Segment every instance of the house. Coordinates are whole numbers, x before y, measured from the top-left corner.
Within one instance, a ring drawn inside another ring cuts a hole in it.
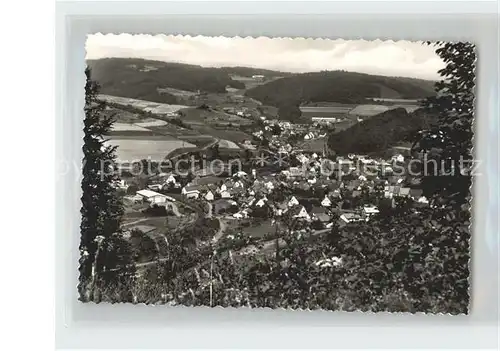
[[[422,196],[418,199],[418,203],[424,204],[428,204],[429,203],[428,199],[424,196]]]
[[[174,176],[172,174],[168,176],[164,182],[166,184],[173,184],[177,183],[177,182]]]
[[[288,171],[289,171],[290,177],[299,177],[303,175],[303,172],[301,168],[297,167],[290,167]]]
[[[141,196],[143,200],[148,202],[151,203],[163,203],[167,201],[170,197],[167,196],[150,190],[144,189],[136,192],[136,195]]]
[[[401,197],[409,197],[410,195],[410,188],[405,187],[401,187],[399,190],[399,194],[397,194]]]
[[[368,218],[380,212],[376,206],[364,206],[363,209],[363,214]]]
[[[297,199],[296,200],[295,196],[291,196],[293,197],[288,201],[288,206],[291,207],[299,205],[299,203]]]
[[[340,216],[340,219],[345,223],[358,222],[363,220],[363,219],[359,214],[353,213],[345,213]]]
[[[206,193],[204,197],[206,201],[213,201],[214,199],[214,193],[213,195],[212,191],[208,190],[208,192]]]
[[[139,204],[143,202],[144,199],[143,196],[137,194],[133,196],[126,196],[123,198],[135,204]]]
[[[192,199],[198,199],[200,194],[199,186],[195,185],[190,185],[183,188],[182,187],[181,194],[183,195],[187,198]]]
[[[321,203],[322,206],[326,207],[330,207],[332,204],[331,200],[326,196],[325,196]]]
[[[147,186],[148,189],[156,192],[157,191],[158,191],[162,190],[163,186],[160,184],[152,184]]]
[[[311,218],[304,206],[297,205],[293,207],[288,211],[290,213],[293,218],[303,219],[306,220],[310,220]]]
[[[416,201],[421,197],[422,197],[423,191],[422,189],[411,189],[410,192],[410,197]]]
[[[307,182],[310,184],[315,184],[317,181],[316,177],[311,177],[309,178],[308,178]]]
[[[287,212],[288,208],[289,208],[287,202],[280,202],[282,203],[277,203],[271,204],[272,209],[273,208],[275,215],[280,216]]]
[[[320,207],[314,206],[311,210],[311,214],[313,219],[316,219],[324,223],[328,222],[330,221],[330,217],[326,212],[325,208],[324,207]]]
[[[266,203],[268,199],[265,197],[262,198],[255,203],[255,206],[259,207],[263,207]]]
[[[222,199],[225,199],[232,198],[232,196],[230,192],[226,190],[224,190],[220,192],[220,195]]]
[[[245,209],[243,210],[242,210],[234,214],[233,215],[234,218],[239,219],[248,218],[248,211],[249,210]]]
[[[118,183],[118,185],[117,183],[118,188],[125,190],[129,189],[128,188],[128,184],[124,181],[126,180],[121,179]]]
[[[332,191],[328,194],[328,195],[333,198],[341,198],[341,194],[340,189],[336,189]]]

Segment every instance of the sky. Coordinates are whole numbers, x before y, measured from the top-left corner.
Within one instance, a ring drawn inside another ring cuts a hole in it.
[[[258,38],[186,36],[158,35],[101,34],[88,35],[86,46],[86,59],[93,59],[112,57],[129,57],[150,59],[162,61],[194,64],[209,67],[232,66],[243,66],[269,69],[297,73],[327,70],[342,70],[381,75],[409,77],[435,80],[439,79],[438,70],[444,66],[443,62],[435,53],[435,48],[419,42],[397,41],[332,40],[328,39],[278,38],[258,37]]]

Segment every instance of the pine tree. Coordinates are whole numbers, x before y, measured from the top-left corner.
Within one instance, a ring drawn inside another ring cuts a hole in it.
[[[123,214],[123,207],[120,199],[116,194],[116,185],[119,179],[116,169],[116,147],[106,146],[104,142],[104,137],[109,131],[114,121],[113,117],[103,113],[106,107],[104,102],[97,100],[99,89],[98,84],[91,80],[91,73],[88,67],[85,72],[87,78],[85,88],[85,109],[83,154],[84,152],[82,188],[83,194],[81,199],[82,203],[81,213],[82,217],[80,250],[81,254],[80,265],[80,278],[79,291],[81,300],[86,301],[93,299],[93,292],[96,275],[99,273],[96,269],[97,264],[96,259],[98,252],[102,254],[106,247],[112,247],[111,242],[119,242],[114,236],[119,235],[121,218]],[[109,267],[111,263],[99,265],[103,267]]]

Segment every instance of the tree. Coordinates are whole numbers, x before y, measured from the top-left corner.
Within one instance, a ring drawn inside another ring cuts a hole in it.
[[[294,104],[289,102],[285,102],[278,107],[278,113],[280,120],[284,120],[292,122],[297,122],[301,119],[301,115],[302,115],[301,111],[297,104]]]
[[[442,58],[446,65],[439,73],[443,79],[435,84],[437,95],[422,101],[427,110],[438,112],[439,122],[436,127],[423,131],[414,144],[414,151],[425,153],[426,172],[421,179],[425,197],[434,198],[438,202],[445,201],[457,208],[469,202],[469,189],[471,185],[471,176],[467,168],[472,160],[472,126],[474,110],[475,62],[476,56],[473,44],[461,42],[455,43],[448,43],[438,42],[434,44],[430,43],[426,44],[437,46],[436,53]]]
[[[116,172],[116,162],[115,147],[105,146],[103,137],[109,132],[114,121],[113,117],[103,113],[105,109],[105,103],[97,99],[99,88],[98,84],[91,80],[91,70],[87,68],[85,72],[87,78],[85,88],[85,117],[84,121],[83,170],[82,188],[83,194],[81,198],[82,204],[81,212],[82,216],[80,250],[81,256],[79,269],[80,273],[79,286],[80,299],[86,301],[93,300],[93,295],[95,279],[99,269],[110,264],[103,264],[97,265],[97,254],[103,247],[108,245],[109,240],[116,240],[116,236],[120,231],[120,224],[123,211],[123,206],[120,198],[116,195],[115,188],[119,181],[118,172]]]
[[[282,132],[282,128],[278,125],[280,124],[275,124],[272,126],[272,130],[271,130],[273,135],[277,135],[279,136]]]

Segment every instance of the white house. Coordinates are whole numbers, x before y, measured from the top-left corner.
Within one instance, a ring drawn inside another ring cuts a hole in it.
[[[150,203],[163,203],[167,201],[169,197],[151,190],[144,189],[136,192],[137,195],[140,196],[146,201]]]
[[[166,180],[165,179],[165,184],[175,184],[176,182],[176,181],[175,177],[171,174],[171,176],[170,174]]]
[[[160,184],[152,184],[147,186],[149,190],[155,191],[159,191],[164,187]]]
[[[376,206],[364,206],[363,209],[364,214],[368,217],[372,216],[380,212]]]
[[[128,188],[128,186],[126,182],[124,181],[126,180],[121,179],[118,183],[118,185],[117,183],[118,188],[125,190],[129,189]]]
[[[258,207],[263,207],[265,204],[267,200],[265,197],[261,199],[256,203],[257,208]]]
[[[340,219],[344,221],[346,223],[354,222],[358,221],[362,221],[362,217],[357,214],[353,213],[345,213],[340,216]]]
[[[248,213],[247,210],[243,210],[234,214],[233,215],[234,218],[239,219],[246,218],[248,217]]]
[[[297,199],[296,200],[295,196],[291,196],[293,197],[288,201],[288,206],[291,207],[298,205],[299,205],[299,203]]]
[[[194,199],[198,199],[200,194],[200,191],[196,188],[189,186],[185,186],[181,191],[182,195],[183,195],[187,198]]]
[[[331,200],[326,196],[325,196],[321,203],[322,206],[325,207],[330,207],[332,204]]]
[[[213,201],[214,199],[214,193],[213,195],[212,191],[209,190],[205,195],[205,197],[204,195],[205,200],[209,201]]]
[[[422,196],[418,199],[418,203],[428,204],[429,203],[428,199],[424,196]]]
[[[230,192],[226,190],[224,190],[220,192],[220,194],[221,198],[225,199],[230,198],[232,198],[232,196]]]
[[[304,206],[302,206],[297,212],[297,213],[292,216],[295,218],[299,218],[303,219],[310,220],[310,217],[306,210]]]

